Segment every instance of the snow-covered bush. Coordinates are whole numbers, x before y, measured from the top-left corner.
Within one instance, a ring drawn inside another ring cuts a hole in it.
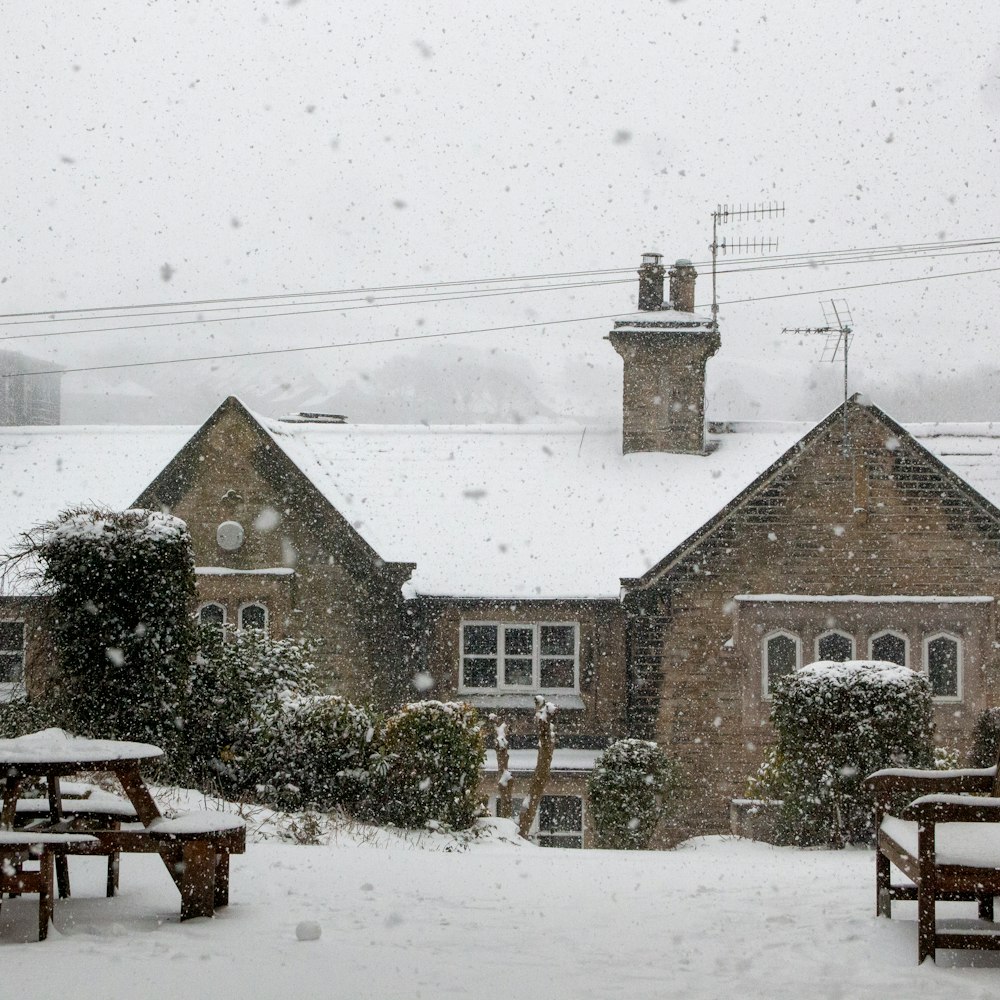
[[[311,694],[316,691],[311,643],[292,639],[273,639],[260,629],[235,630],[231,627],[201,626],[198,630],[199,647],[190,667],[178,723],[185,735],[175,756],[176,778],[204,787],[219,783],[225,790],[243,792],[247,785],[235,766],[236,744],[247,745],[249,736],[282,710],[286,696]]]
[[[866,774],[890,766],[931,767],[933,763],[933,732],[931,692],[926,677],[902,666],[881,661],[818,662],[797,670],[777,684],[771,713],[777,736],[771,794],[784,801],[783,817],[788,840],[802,844],[861,842],[872,836],[873,800],[863,781]]]
[[[485,756],[484,736],[476,710],[468,704],[428,700],[405,705],[385,722],[379,741],[386,768],[382,793],[375,808],[380,819],[405,827],[421,827],[433,821],[454,829],[464,829],[471,825],[478,809],[477,790],[480,770]]]
[[[621,739],[609,746],[598,759],[589,781],[590,800],[598,847],[618,849],[643,849],[648,846],[658,822],[668,814],[679,783],[678,765],[654,742],[635,739]]]
[[[51,727],[54,723],[44,705],[30,701],[22,694],[12,699],[0,702],[0,739],[13,738]]]
[[[973,764],[978,767],[988,767],[997,763],[998,748],[1000,748],[1000,708],[992,707],[985,710],[977,720],[973,737],[973,747],[972,754]]]
[[[63,725],[83,734],[147,740],[171,747],[176,741],[179,704],[195,642],[190,610],[196,592],[191,539],[184,521],[158,512],[138,509],[121,512],[82,508],[69,511],[23,536],[11,561],[34,566],[43,591],[47,593],[46,623],[56,649],[60,671],[51,699],[53,711]]]
[[[367,710],[335,695],[284,695],[253,726],[246,727],[233,749],[233,765],[243,787],[254,792],[257,798],[276,808],[287,809],[328,809],[340,806],[350,810],[368,793],[374,768],[372,742],[375,731],[375,722]]]

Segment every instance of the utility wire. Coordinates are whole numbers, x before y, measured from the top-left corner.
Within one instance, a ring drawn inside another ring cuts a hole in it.
[[[630,283],[632,279],[610,279],[602,281],[578,282],[558,285],[524,286],[499,290],[479,290],[460,295],[444,295],[429,293],[420,298],[387,295],[383,301],[370,301],[365,297],[363,305],[347,305],[334,301],[330,308],[314,308],[328,304],[329,300],[309,304],[307,308],[255,315],[233,315],[205,317],[204,312],[230,312],[235,308],[247,309],[275,308],[273,304],[236,307],[218,307],[202,310],[120,314],[101,318],[146,318],[184,315],[195,312],[199,318],[158,323],[147,323],[23,334],[13,334],[0,337],[0,341],[26,340],[50,337],[146,330],[213,323],[278,318],[335,312],[345,312],[393,306],[426,305],[483,298]],[[927,260],[931,257],[970,256],[974,254],[998,252],[998,250],[960,250],[936,253],[925,251],[922,257],[900,256],[799,262],[743,268],[722,268],[718,274],[745,274],[762,271],[823,266],[844,266],[900,260]],[[52,322],[51,318],[27,320],[6,324],[12,326]],[[356,302],[360,299],[347,299],[342,302]],[[78,322],[86,322],[87,318],[78,318]]]
[[[305,345],[240,352],[138,362],[126,362],[103,365],[46,369],[23,373],[2,373],[0,378],[4,379],[31,375],[64,374],[148,367],[163,365],[225,360],[272,355],[379,345],[507,331],[621,318],[622,313],[517,324],[508,324],[496,327],[471,329],[427,334],[417,334],[329,344]],[[721,302],[720,305],[740,304],[792,297],[825,294],[831,292],[888,286],[1000,271],[997,267],[903,279],[897,279],[816,290],[787,293]]]
[[[391,291],[407,291],[517,281],[558,279],[628,273],[634,271],[634,267],[597,269],[527,275],[489,277],[476,279],[381,286],[365,286],[343,289],[265,294],[248,296],[134,304],[130,306],[106,306],[0,314],[0,320],[14,320],[35,317],[55,318],[62,316],[72,316],[80,320],[79,313],[102,313],[133,309],[164,309],[178,307],[207,306],[228,303],[246,303],[355,294],[371,295]],[[919,252],[935,248],[947,249],[995,244],[1000,243],[998,238],[987,237],[962,240],[890,245],[778,255],[767,254],[726,258],[734,265],[762,260],[775,262],[785,260],[818,260],[824,257],[887,252]],[[712,263],[708,260],[695,262],[695,266],[702,267]]]

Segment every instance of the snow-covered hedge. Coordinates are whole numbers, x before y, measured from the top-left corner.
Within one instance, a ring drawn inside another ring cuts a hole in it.
[[[862,780],[868,773],[889,766],[931,767],[933,762],[933,732],[931,692],[926,677],[902,666],[881,661],[818,662],[797,670],[777,684],[771,713],[778,739],[770,777],[772,797],[783,799],[788,839],[802,844],[861,842],[872,836],[873,801]]]
[[[243,738],[234,749],[234,766],[242,784],[259,799],[276,808],[291,809],[311,808],[324,810],[339,806],[352,809],[369,790],[373,774],[372,738],[375,732],[374,720],[367,710],[335,695],[313,696],[290,695],[284,697],[253,727],[246,730]]]
[[[657,823],[668,814],[679,782],[678,767],[655,742],[636,739],[621,739],[608,747],[598,759],[589,782],[590,799],[598,846],[617,849],[642,849],[648,847]]]
[[[191,665],[179,720],[184,736],[174,756],[182,772],[175,776],[199,787],[218,785],[228,793],[245,794],[267,778],[269,765],[259,766],[257,734],[263,727],[273,731],[277,728],[273,722],[290,696],[316,693],[311,643],[290,639],[273,639],[260,629],[237,630],[231,627],[203,626],[198,629],[199,649]],[[254,762],[247,770],[254,774],[252,779],[241,771],[239,758],[245,749]]]
[[[386,768],[383,790],[377,809],[381,819],[400,826],[418,828],[435,821],[457,830],[470,826],[478,810],[477,787],[485,753],[484,735],[476,710],[468,704],[428,700],[405,705],[385,722],[379,741]]]

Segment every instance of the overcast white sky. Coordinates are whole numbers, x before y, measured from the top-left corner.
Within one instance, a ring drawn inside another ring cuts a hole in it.
[[[631,267],[645,250],[705,260],[716,203],[779,200],[788,210],[778,221],[729,227],[728,237],[774,237],[783,254],[999,235],[1000,13],[993,2],[799,2],[438,3],[215,0],[209,4],[8,0],[3,9],[0,313]],[[602,320],[440,340],[65,376],[68,416],[199,421],[230,391],[271,412],[303,405],[337,407],[362,420],[533,417],[613,420],[620,404],[620,360],[602,338],[610,324]],[[857,330],[852,381],[900,417],[1000,417],[997,336],[1000,272],[846,292]],[[67,367],[361,340],[612,314],[633,309],[635,283],[436,305],[382,307],[321,315],[15,340],[2,344]],[[721,301],[805,290],[800,297],[722,307],[722,349],[709,367],[712,417],[819,416],[838,402],[838,373],[817,362],[820,344],[780,335],[781,326],[822,323],[820,289],[1000,265],[996,253],[851,267],[784,269],[720,278]],[[0,328],[0,337],[122,324],[114,321]],[[706,268],[697,299],[709,301]]]

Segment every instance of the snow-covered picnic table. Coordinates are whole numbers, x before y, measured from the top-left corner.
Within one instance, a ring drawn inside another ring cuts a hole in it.
[[[0,742],[0,766],[2,802],[0,830],[12,830],[21,819],[37,829],[91,833],[96,840],[75,845],[68,853],[105,855],[109,858],[108,896],[114,895],[117,887],[117,863],[120,852],[159,853],[182,896],[181,919],[197,916],[212,916],[216,907],[228,904],[229,854],[245,851],[245,827],[241,820],[231,816],[221,823],[216,815],[197,813],[165,821],[141,773],[142,765],[163,755],[163,751],[154,745],[136,742],[77,737],[58,729],[49,729]],[[60,781],[65,776],[94,771],[114,774],[128,800],[100,794],[92,801],[69,798],[64,801]],[[20,798],[28,782],[38,779],[45,781],[48,809],[38,809],[36,800]],[[68,864],[64,853],[55,860],[60,897],[69,896]]]

